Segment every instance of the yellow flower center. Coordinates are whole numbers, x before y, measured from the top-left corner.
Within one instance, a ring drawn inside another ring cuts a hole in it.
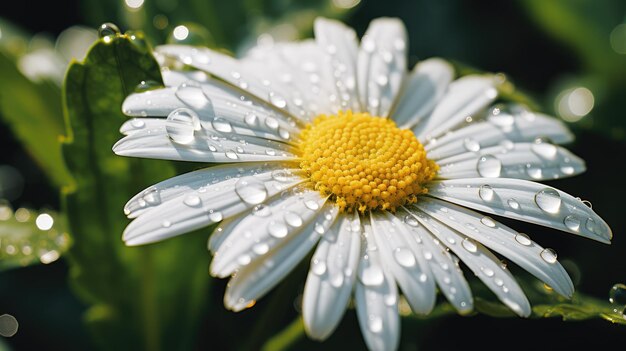
[[[393,121],[363,113],[354,113],[350,110],[333,115],[318,115],[300,134],[301,167],[308,175],[318,191],[334,199],[340,209],[350,211],[354,209],[363,212],[367,210],[386,209],[394,211],[397,207],[417,201],[417,196],[428,192],[424,185],[434,177],[439,167],[431,160],[427,159],[425,150],[412,131],[399,129]]]

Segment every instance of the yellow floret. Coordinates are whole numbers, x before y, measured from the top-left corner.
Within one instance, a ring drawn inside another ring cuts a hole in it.
[[[331,196],[341,210],[357,210],[361,212],[377,209],[385,209],[395,211],[397,207],[417,201],[417,196],[428,192],[424,185],[435,176],[438,166],[431,160],[427,159],[425,150],[412,131],[399,129],[393,121],[365,113],[354,113],[348,110],[334,115],[319,115],[300,133],[301,168],[308,174],[316,189],[326,196]]]

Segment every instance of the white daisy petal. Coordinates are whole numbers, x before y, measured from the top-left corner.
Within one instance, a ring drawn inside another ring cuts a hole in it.
[[[531,311],[530,303],[519,285],[510,272],[503,267],[499,259],[478,242],[468,238],[448,226],[449,223],[454,223],[454,220],[441,216],[436,217],[436,221],[418,210],[414,210],[415,218],[424,226],[442,243],[443,243],[459,257],[490,290],[492,290],[501,301],[519,315],[526,317],[530,315]]]
[[[407,209],[401,208],[396,212],[396,216],[402,218],[406,228],[410,230],[421,252],[421,256],[432,272],[430,279],[434,278],[443,294],[459,313],[466,314],[473,310],[473,298],[471,290],[458,265],[458,258],[447,252],[445,247],[428,232]]]
[[[415,205],[420,209],[450,227],[481,243],[504,256],[550,286],[561,295],[571,297],[574,290],[573,284],[567,273],[552,254],[553,253],[532,242],[528,237],[513,230],[487,217],[468,209],[435,199],[427,199]]]
[[[297,118],[309,119],[306,111],[295,103],[291,91],[277,78],[272,80],[260,78],[257,72],[236,59],[207,48],[201,48],[179,45],[164,45],[156,48],[157,52],[168,57],[176,58],[185,64],[208,73],[232,85],[246,91],[259,99],[269,102],[275,109],[285,111]]]
[[[204,227],[240,213],[285,190],[303,181],[300,177],[293,177],[277,180],[272,176],[272,171],[248,176],[244,175],[237,176],[218,183],[209,185],[203,188],[182,193],[144,212],[126,227],[123,237],[126,244],[131,246],[144,244],[158,241]]]
[[[208,82],[211,78],[203,71],[182,71],[166,69],[161,72],[164,85],[167,87],[177,87],[183,84],[188,82],[193,81],[200,83]]]
[[[467,117],[476,114],[493,102],[498,95],[497,88],[497,81],[495,77],[491,75],[470,75],[458,79],[449,85],[447,93],[442,97],[432,113],[420,123],[416,125],[413,129],[419,140],[426,141],[439,136],[459,124],[465,121]]]
[[[432,111],[446,91],[454,75],[454,70],[452,66],[444,60],[437,58],[431,58],[418,63],[407,78],[391,117],[401,129],[410,128],[420,121]]]
[[[248,66],[255,69],[260,76],[265,79],[272,79],[279,76],[281,82],[292,90],[293,103],[304,108],[307,113],[306,117],[311,118],[321,113],[336,112],[340,107],[336,92],[336,87],[330,69],[328,69],[327,56],[324,51],[320,49],[315,41],[309,40],[296,43],[278,43],[256,47],[250,51],[242,61]]]
[[[211,84],[191,82],[186,82],[177,87],[169,87],[132,94],[125,99],[123,106],[124,113],[131,116],[161,116],[166,117],[181,108],[190,109],[203,127],[208,128],[214,128],[225,133],[256,136],[286,142],[292,141],[292,136],[297,134],[298,128],[295,123],[290,117],[248,100],[230,92],[222,83],[212,80]]]
[[[436,161],[441,168],[436,177],[447,179],[470,178],[480,177],[489,178],[508,178],[540,180],[551,180],[571,176],[584,172],[586,168],[584,161],[564,148],[539,139],[533,143],[508,143],[504,145],[494,146],[474,152],[468,152]]]
[[[229,232],[228,237],[218,248],[211,263],[210,271],[213,276],[224,278],[234,273],[239,268],[257,260],[288,238],[300,232],[307,224],[315,219],[327,198],[321,196],[320,192],[296,188],[298,194],[288,194],[283,198],[282,196],[265,203],[265,207],[262,211],[258,211],[232,226],[225,227],[224,231]]]
[[[413,311],[419,314],[428,314],[434,306],[436,297],[434,279],[429,279],[430,269],[426,263],[419,261],[418,257],[422,258],[421,250],[415,251],[417,243],[408,228],[399,220],[389,213],[371,213],[371,226],[373,235],[379,250],[382,261],[392,275],[406,297]],[[408,241],[413,241],[413,245]]]
[[[394,18],[378,18],[371,22],[362,40],[358,55],[357,68],[357,82],[361,104],[372,116],[388,116],[393,104],[398,96],[406,73],[408,44],[406,30],[402,21]]]
[[[336,328],[345,312],[355,281],[361,250],[360,225],[359,216],[354,214],[347,214],[340,217],[322,238],[312,258],[310,270],[307,277],[303,295],[302,314],[306,331],[309,336],[317,340],[325,340]]]
[[[130,218],[134,218],[151,209],[177,197],[183,196],[191,192],[196,191],[203,193],[208,191],[208,188],[214,185],[217,187],[223,182],[227,181],[232,182],[239,178],[251,176],[262,173],[269,173],[275,180],[292,182],[294,177],[299,177],[302,173],[300,169],[292,169],[286,165],[257,163],[248,163],[239,165],[222,165],[198,170],[173,177],[149,187],[136,195],[127,202],[124,208],[124,213]],[[300,181],[305,181],[302,177]],[[211,189],[215,192],[215,187]]]
[[[317,18],[314,25],[315,39],[321,51],[327,55],[325,65],[329,65],[329,69],[333,79],[335,88],[336,98],[340,103],[339,105],[340,109],[351,109],[354,111],[361,111],[362,109],[358,95],[356,83],[356,70],[358,47],[357,39],[355,31],[340,22],[323,18]],[[332,110],[331,112],[335,113],[338,111]]]
[[[243,162],[284,161],[293,160],[297,158],[292,151],[292,147],[286,144],[262,138],[242,135],[231,135],[220,132],[208,126],[194,128],[192,124],[187,124],[189,120],[181,119],[174,122],[162,121],[158,122],[153,119],[148,123],[156,127],[150,129],[144,128],[128,133],[113,146],[113,151],[118,155],[124,156],[211,163],[239,163]],[[128,125],[122,128],[127,129]],[[132,121],[128,123],[132,126]]]
[[[270,290],[281,280],[294,269],[320,239],[320,232],[326,232],[334,222],[338,212],[336,207],[326,204],[319,214],[317,219],[311,222],[296,235],[289,237],[273,250],[269,251],[262,259],[240,269],[229,282],[224,299],[225,305],[230,309],[238,311],[251,306],[257,300]]]
[[[396,350],[398,345],[400,334],[400,320],[398,312],[398,292],[395,282],[384,266],[369,223],[365,222],[363,226],[364,230],[364,248],[358,270],[358,278],[355,291],[356,309],[361,331],[369,350]]]
[[[491,179],[475,178],[431,182],[428,195],[477,210],[519,220],[549,227],[579,235],[605,243],[610,243],[612,236],[611,230],[605,221],[579,199],[561,191],[545,185],[528,181],[512,179]]]
[[[474,152],[490,147],[498,145],[505,147],[510,147],[511,143],[533,141],[538,138],[544,138],[558,144],[566,143],[573,140],[573,136],[564,124],[555,118],[540,114],[531,112],[520,106],[515,105],[507,107],[498,105],[489,109],[488,120],[471,123],[466,126],[448,133],[432,142],[425,145],[429,158],[437,160],[461,154],[469,151]]]

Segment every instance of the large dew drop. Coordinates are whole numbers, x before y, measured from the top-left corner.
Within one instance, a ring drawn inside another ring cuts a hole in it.
[[[247,204],[256,205],[262,203],[267,197],[267,191],[264,183],[254,177],[245,177],[238,180],[235,185],[235,191],[240,198]]]
[[[479,189],[479,196],[482,200],[487,201],[491,201],[493,198],[494,194],[494,190],[488,185],[481,185]]]
[[[193,141],[195,132],[201,130],[200,120],[195,112],[186,108],[180,108],[173,111],[168,115],[165,126],[166,127],[166,131],[171,140],[180,144],[187,144]]]
[[[416,259],[412,252],[407,248],[402,247],[394,250],[394,257],[398,264],[402,265],[401,266],[409,268],[415,266],[416,262]]]
[[[370,265],[369,267],[362,269],[359,278],[362,283],[367,286],[376,286],[382,284],[384,280],[384,275],[382,270],[378,266],[374,266]]]
[[[557,254],[553,249],[547,248],[541,251],[540,255],[542,259],[548,263],[553,264],[557,262]]]
[[[210,104],[210,100],[203,90],[201,86],[197,83],[192,81],[181,84],[178,88],[175,93],[176,97],[184,103],[189,106],[198,109],[204,108]]]
[[[485,155],[480,157],[477,163],[477,171],[480,176],[488,178],[495,178],[500,177],[501,172],[502,168],[502,162],[493,155]]]
[[[552,188],[545,188],[535,194],[535,202],[540,209],[546,212],[551,213],[558,213],[562,202],[560,195],[558,191]]]

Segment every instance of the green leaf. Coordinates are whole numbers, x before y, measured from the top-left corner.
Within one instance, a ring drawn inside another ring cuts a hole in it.
[[[0,71],[2,75],[0,82],[0,116],[11,129],[13,133],[23,144],[26,149],[55,185],[62,186],[71,183],[71,179],[62,159],[61,153],[60,138],[63,133],[63,114],[60,89],[52,83],[46,81],[38,83],[32,82],[19,72],[14,61],[0,50]]]
[[[20,207],[16,212],[6,203],[0,201],[0,271],[8,269],[42,263],[46,264],[54,262],[68,249],[70,242],[62,217],[51,211],[38,212]]]
[[[202,235],[188,235],[149,246],[129,248],[123,245],[121,235],[128,222],[122,212],[125,202],[134,194],[156,182],[175,175],[171,162],[123,158],[113,154],[111,147],[120,138],[119,127],[126,119],[121,112],[121,103],[141,80],[162,81],[157,63],[143,45],[137,45],[128,36],[118,36],[111,40],[98,41],[89,52],[84,63],[72,63],[67,74],[64,91],[67,125],[67,143],[63,148],[65,159],[75,181],[75,187],[65,192],[64,203],[74,244],[70,250],[72,283],[79,296],[91,306],[85,318],[101,347],[108,349],[189,349],[196,335],[198,319],[207,299],[209,279],[207,269],[209,256],[206,250],[206,237]]]

